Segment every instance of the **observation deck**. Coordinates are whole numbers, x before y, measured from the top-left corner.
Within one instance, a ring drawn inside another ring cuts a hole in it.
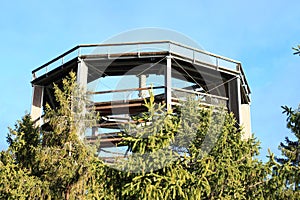
[[[165,103],[167,108],[171,108],[188,95],[194,95],[201,99],[202,106],[220,105],[226,107],[228,111],[233,112],[237,120],[244,128],[245,138],[250,137],[251,133],[250,112],[250,89],[244,71],[240,62],[205,51],[172,41],[152,41],[148,42],[134,42],[107,44],[89,44],[79,45],[69,50],[32,71],[33,79],[31,83],[34,89],[31,113],[32,119],[38,122],[42,119],[43,109],[46,103],[53,107],[56,105],[53,88],[53,83],[60,84],[62,79],[73,70],[77,76],[77,82],[91,94],[95,110],[100,113],[101,119],[93,129],[92,134],[86,136],[87,141],[94,142],[100,137],[100,147],[110,147],[115,145],[121,140],[118,136],[121,124],[132,123],[131,117],[145,111],[144,99],[149,97],[147,90],[152,89],[155,96],[155,101]]]

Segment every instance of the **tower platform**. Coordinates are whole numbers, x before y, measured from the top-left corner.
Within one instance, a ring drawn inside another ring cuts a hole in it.
[[[177,104],[188,95],[194,95],[201,99],[202,106],[220,105],[226,107],[229,112],[233,112],[239,124],[244,127],[244,138],[251,137],[250,106],[250,89],[244,71],[240,62],[221,56],[172,41],[151,41],[149,42],[135,42],[108,44],[86,44],[77,46],[32,71],[33,79],[31,83],[33,87],[33,97],[31,113],[32,119],[36,121],[42,125],[42,117],[43,109],[46,103],[53,107],[56,105],[53,88],[53,83],[60,85],[62,80],[72,71],[76,72],[78,83],[90,93],[96,111],[100,113],[101,119],[86,138],[91,143],[96,142],[100,137],[100,147],[111,147],[116,145],[120,142],[121,124],[134,123],[131,117],[145,111],[144,100],[148,98],[147,90],[152,89],[157,103],[164,103],[169,108]]]

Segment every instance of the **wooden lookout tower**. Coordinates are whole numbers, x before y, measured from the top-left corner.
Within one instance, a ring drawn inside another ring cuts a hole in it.
[[[117,135],[119,124],[129,123],[131,116],[145,111],[143,99],[148,97],[148,90],[152,88],[156,101],[165,103],[167,107],[171,107],[187,95],[197,95],[205,106],[220,104],[226,107],[229,111],[233,112],[239,124],[244,127],[244,138],[250,137],[251,133],[250,114],[250,90],[241,63],[237,61],[172,41],[153,41],[151,42],[137,42],[106,44],[79,45],[32,71],[33,79],[31,83],[33,87],[33,98],[31,112],[32,119],[41,122],[44,107],[47,102],[50,106],[55,106],[55,100],[53,92],[53,83],[58,83],[72,71],[76,73],[78,83],[89,91],[93,96],[93,101],[96,111],[100,112],[101,119],[97,126],[93,127],[90,135],[85,136],[91,140],[100,137],[102,147],[110,147],[118,143],[120,139]]]

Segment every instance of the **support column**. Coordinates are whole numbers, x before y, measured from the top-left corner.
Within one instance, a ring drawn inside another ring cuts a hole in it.
[[[88,68],[86,64],[83,60],[79,58],[79,60],[77,72],[77,82],[81,89],[79,93],[81,95],[85,95],[85,94],[87,90],[87,82],[88,72]],[[78,121],[78,125],[77,126],[78,130],[78,134],[81,138],[82,137],[85,135],[85,126],[86,121],[85,121],[87,109],[86,111],[86,103],[85,99],[87,98],[83,98],[83,101],[77,102],[78,106],[80,106],[82,109],[83,110],[79,113],[75,113]],[[97,133],[92,132],[92,136],[93,135]],[[92,129],[92,131],[95,131],[95,129]]]
[[[92,136],[97,136],[98,134],[98,127],[92,127]]]
[[[238,125],[243,127],[243,132],[242,139],[246,140],[247,139],[251,138],[252,133],[251,132],[251,123],[250,106],[250,102],[247,104],[242,104],[241,97],[241,80],[239,75],[237,75],[237,78],[228,83],[229,106],[229,108],[230,112],[233,112],[236,118]]]
[[[241,113],[241,83],[239,82],[241,82],[240,78],[241,78],[238,74],[237,80],[236,78],[237,82],[237,96],[238,112],[238,122],[241,123],[242,121],[241,116],[242,118]]]
[[[143,74],[142,73],[139,77],[139,88],[146,88],[147,85],[146,84],[147,75]],[[147,96],[147,91],[145,90],[140,90],[139,93],[139,97],[144,98]]]
[[[236,78],[228,83],[228,90],[229,104],[229,108],[230,112],[233,112],[238,123],[240,123],[240,108],[241,102],[240,85],[240,80],[238,75]]]
[[[167,60],[167,64],[165,70],[165,99],[167,110],[171,109],[171,96],[172,98],[171,91],[172,87],[171,80],[172,76],[171,75],[171,68],[172,70],[171,63],[171,58],[172,58],[171,56],[167,56],[166,59]]]
[[[43,110],[43,105],[44,87],[42,86],[34,85],[33,88],[33,97],[32,102],[31,111],[30,115],[32,120],[36,123],[37,126],[41,126],[41,118]]]
[[[85,91],[87,88],[87,80],[88,72],[88,68],[85,62],[81,59],[80,59],[78,64],[77,75],[77,82]]]
[[[250,138],[251,138],[252,134],[251,125],[251,118],[250,107],[250,103],[248,104],[242,104],[241,107],[241,124],[243,127],[243,132],[242,139],[246,140]]]

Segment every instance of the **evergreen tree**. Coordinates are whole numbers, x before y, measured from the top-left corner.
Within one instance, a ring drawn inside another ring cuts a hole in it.
[[[17,122],[14,129],[10,128],[9,129],[9,133],[7,136],[7,141],[9,145],[9,147],[8,151],[14,156],[15,162],[17,164],[21,167],[24,168],[29,171],[35,173],[33,172],[37,169],[35,167],[35,163],[36,151],[40,144],[41,145],[39,128],[34,126],[34,122],[31,119],[30,115],[26,114],[22,119],[22,120],[17,121]]]
[[[294,165],[286,163],[282,165],[274,161],[274,156],[270,154],[270,160],[265,164],[255,158],[259,151],[259,142],[253,137],[247,140],[242,140],[243,129],[237,128],[234,116],[221,108],[203,108],[198,100],[187,98],[175,112],[171,110],[165,111],[164,105],[154,103],[154,97],[151,91],[149,101],[144,102],[149,111],[132,118],[136,122],[124,128],[123,142],[128,148],[128,153],[124,159],[117,158],[113,164],[105,164],[95,153],[95,147],[86,146],[83,141],[84,127],[90,126],[97,117],[94,112],[87,112],[88,99],[83,95],[75,80],[75,76],[72,72],[69,77],[63,80],[63,87],[54,86],[56,99],[58,107],[54,108],[47,106],[45,112],[45,121],[50,128],[46,130],[36,128],[28,114],[22,118],[10,132],[8,136],[9,150],[0,154],[0,198],[7,199],[174,199],[296,199],[298,193],[286,188],[286,183],[295,181]],[[296,126],[294,114],[299,113],[292,111],[290,115],[290,126],[293,131]]]
[[[0,152],[0,199],[19,199],[23,200],[28,199],[50,199],[47,183],[41,181],[38,177],[32,176],[29,170],[23,167],[22,160],[17,163],[14,156],[8,152]]]
[[[12,177],[8,179],[2,178],[0,183],[6,185],[16,185],[18,193],[22,194],[22,187],[24,191],[24,198],[41,197],[52,199],[83,199],[87,197],[93,197],[94,193],[91,192],[96,184],[92,174],[94,165],[101,166],[91,150],[86,147],[81,137],[83,133],[82,126],[87,126],[93,122],[94,113],[88,112],[84,112],[87,100],[80,88],[76,83],[76,78],[74,73],[70,73],[69,77],[63,80],[63,89],[54,84],[56,101],[58,102],[58,108],[52,108],[47,104],[44,118],[45,126],[49,126],[48,130],[41,130],[35,126],[31,120],[29,115],[25,115],[22,120],[17,122],[14,129],[10,129],[7,139],[9,144],[9,148],[7,152],[2,153],[1,164],[1,177],[5,177],[11,171]],[[22,185],[19,180],[27,179],[26,184]],[[9,198],[15,198],[14,193],[11,192]],[[39,190],[34,189],[42,185]]]
[[[253,138],[246,140],[242,140],[242,130],[236,128],[236,122],[233,115],[217,109],[203,109],[199,107],[199,102],[189,98],[181,107],[180,115],[175,116],[170,113],[161,114],[161,107],[149,102],[146,105],[150,111],[136,120],[144,124],[136,129],[131,128],[136,134],[127,135],[124,139],[130,150],[135,153],[139,152],[138,156],[129,157],[127,164],[123,169],[129,169],[136,173],[121,173],[125,182],[122,193],[122,198],[135,199],[244,199],[261,199],[270,195],[265,193],[265,189],[268,184],[268,175],[271,171],[271,167],[252,157],[258,154],[258,142]],[[138,171],[140,168],[148,170]],[[140,155],[147,155],[147,160],[146,158]],[[158,165],[161,169],[155,169]],[[152,123],[148,123],[150,118]],[[163,152],[158,150],[163,148]],[[165,148],[169,146],[173,148]]]
[[[300,196],[300,139],[300,104],[297,109],[293,109],[287,106],[282,106],[283,111],[287,116],[287,127],[294,135],[296,139],[292,140],[288,137],[285,138],[285,142],[281,142],[279,146],[283,157],[280,158],[278,157],[275,158],[278,163],[274,170],[276,175],[283,177],[280,179],[284,180],[284,184],[285,188],[287,194],[292,196],[296,195]],[[298,54],[299,56],[300,50],[299,44],[297,47],[292,49],[295,51],[294,55]]]
[[[281,142],[279,148],[282,152],[283,158],[276,158],[277,161],[281,164],[286,168],[290,169],[285,172],[286,178],[286,183],[287,187],[291,189],[296,191],[300,191],[300,144],[299,146],[300,138],[300,105],[297,109],[293,109],[286,106],[281,107],[284,109],[283,113],[286,113],[287,117],[287,128],[293,133],[296,138],[296,140],[290,140],[287,136],[285,139],[285,143]]]

